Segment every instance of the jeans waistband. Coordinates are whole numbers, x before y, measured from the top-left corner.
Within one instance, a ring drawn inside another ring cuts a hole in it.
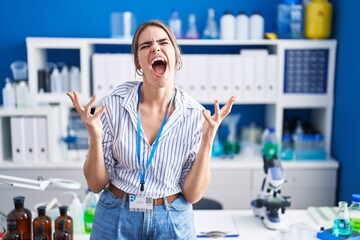
[[[109,183],[108,189],[114,194],[117,196],[122,199],[125,193],[125,192],[120,189],[119,189],[111,183]],[[170,203],[174,200],[181,195],[181,193],[177,193],[166,197],[167,202]],[[154,201],[154,205],[160,205],[164,204],[164,199],[162,198],[156,198],[158,199],[153,199]],[[127,194],[126,199],[126,201],[129,201],[129,194]]]

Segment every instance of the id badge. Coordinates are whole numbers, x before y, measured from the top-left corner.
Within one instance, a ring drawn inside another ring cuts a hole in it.
[[[150,197],[135,195],[129,195],[130,209],[130,211],[134,211],[143,212],[152,211],[153,209],[153,199]]]

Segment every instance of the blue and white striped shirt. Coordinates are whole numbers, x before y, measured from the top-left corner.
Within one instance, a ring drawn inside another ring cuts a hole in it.
[[[200,145],[202,133],[202,126],[204,119],[201,111],[204,107],[180,89],[176,88],[176,93],[174,101],[175,105],[175,109],[168,119],[164,127],[161,135],[152,161],[149,167],[145,173],[145,188],[143,194],[153,198],[165,197],[182,191],[185,177],[190,170],[195,160]],[[100,101],[100,105],[106,106],[106,110],[101,119],[103,126],[103,140],[102,144],[104,153],[105,164],[109,172],[110,180],[115,186],[124,191],[131,194],[140,194],[140,189],[139,166],[136,151],[137,123],[137,107],[138,99],[137,90],[140,82],[127,82],[118,86],[111,94]],[[143,171],[148,159],[152,148],[149,144],[142,129],[141,134],[141,163]]]

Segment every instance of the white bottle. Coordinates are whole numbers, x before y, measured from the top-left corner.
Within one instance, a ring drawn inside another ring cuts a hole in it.
[[[182,29],[181,19],[180,19],[178,10],[174,9],[173,9],[171,13],[171,16],[169,20],[169,26],[172,30],[176,38],[180,39],[182,36],[182,32],[181,27]]]
[[[79,67],[73,66],[72,66],[70,70],[70,87],[71,87],[70,91],[76,91],[81,92],[81,86],[80,71]]]
[[[263,39],[264,35],[264,19],[261,14],[257,11],[256,11],[251,15],[250,20],[250,39]]]
[[[50,76],[50,83],[51,87],[50,88],[52,93],[58,93],[62,92],[62,79],[59,71],[57,67],[55,67],[52,72]]]
[[[7,78],[5,80],[5,86],[2,91],[3,100],[3,104],[4,108],[15,108],[15,91],[13,86],[10,82],[10,80],[11,79]]]
[[[29,98],[29,90],[27,85],[25,81],[20,81],[20,83],[16,86],[15,90],[16,94],[16,101],[17,107],[22,108],[24,108],[28,106]]]
[[[236,39],[239,39],[244,40],[249,39],[249,34],[250,22],[249,18],[245,13],[245,12],[240,11],[236,18]]]
[[[230,40],[236,39],[235,38],[235,18],[231,11],[227,10],[228,11],[225,11],[223,15],[220,19],[220,33],[221,39]]]
[[[68,66],[64,63],[59,64],[58,62],[58,65],[61,65],[61,69],[60,73],[62,82],[61,83],[61,88],[62,92],[66,92],[70,90],[70,75]]]
[[[76,234],[80,234],[84,233],[84,213],[83,206],[81,202],[76,193],[72,192],[66,192],[63,194],[71,194],[73,195],[73,199],[69,206],[68,211],[68,215],[72,217],[73,221],[73,232]]]

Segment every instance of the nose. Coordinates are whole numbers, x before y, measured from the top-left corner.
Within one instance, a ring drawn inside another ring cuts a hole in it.
[[[156,52],[160,51],[160,45],[158,43],[154,43],[152,47],[152,52]]]

